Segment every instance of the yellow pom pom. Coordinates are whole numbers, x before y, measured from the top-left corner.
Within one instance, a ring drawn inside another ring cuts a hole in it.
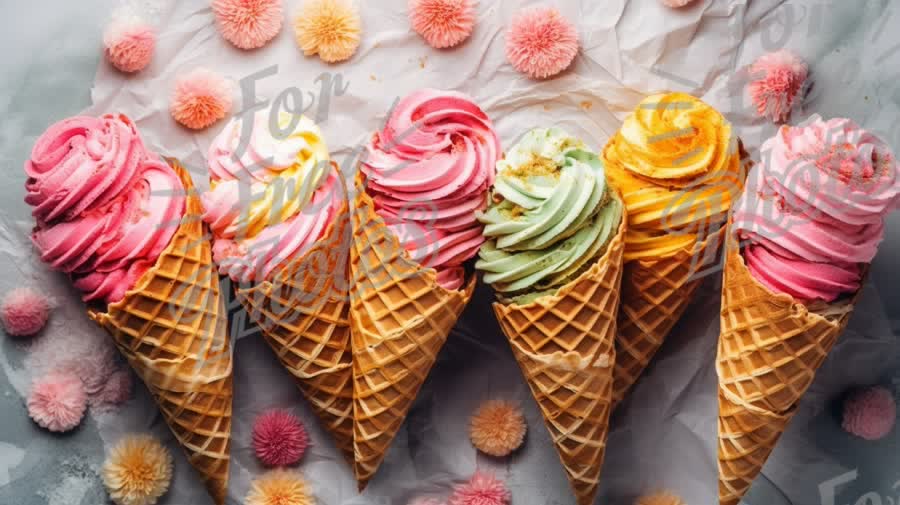
[[[669,492],[660,492],[658,493],[651,494],[640,497],[636,500],[635,505],[685,505],[685,502],[679,497]]]
[[[167,491],[172,475],[172,458],[168,450],[154,438],[148,435],[132,435],[124,438],[111,450],[102,467],[102,479],[111,499],[118,505],[152,505]]]
[[[308,485],[299,472],[280,469],[269,472],[256,479],[251,485],[251,489],[246,499],[246,505],[314,505],[315,501],[309,491]]]
[[[474,447],[488,455],[499,457],[506,456],[522,445],[526,431],[526,424],[521,410],[513,403],[501,400],[491,400],[482,404],[470,420],[470,437]]]
[[[349,0],[306,0],[294,18],[294,23],[297,43],[307,56],[318,54],[321,59],[329,63],[342,61],[350,58],[356,51],[360,43],[361,21],[359,14]]]

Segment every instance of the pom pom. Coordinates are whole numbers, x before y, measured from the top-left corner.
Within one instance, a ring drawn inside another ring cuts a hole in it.
[[[81,380],[72,373],[57,373],[48,376],[36,382],[33,386],[27,400],[28,415],[40,426],[54,432],[65,432],[74,428],[82,421],[87,405],[87,397]]]
[[[675,8],[679,8],[684,7],[694,2],[694,0],[660,0],[662,4],[668,7]]]
[[[232,88],[228,80],[205,68],[199,68],[177,79],[171,100],[170,111],[174,119],[184,126],[193,129],[203,129],[223,118],[230,112],[232,105]]]
[[[479,471],[476,471],[469,481],[466,483],[455,486],[451,495],[448,501],[449,505],[508,505],[511,500],[511,495],[504,483],[496,478],[493,474]]]
[[[104,463],[101,472],[102,480],[113,502],[119,505],[153,505],[168,489],[172,475],[172,457],[168,450],[154,438],[148,435],[131,435],[124,438],[111,450]]]
[[[537,79],[547,78],[557,74],[569,67],[573,61],[579,49],[578,33],[573,25],[561,15],[557,9],[549,7],[535,7],[527,10],[514,18],[506,34],[506,54],[509,61],[517,70]]]
[[[800,91],[803,87],[808,75],[808,68],[806,63],[796,54],[788,50],[781,50],[761,56],[751,65],[750,70],[752,80],[749,86],[751,98],[755,106],[759,117],[766,117],[776,122],[784,122],[789,118],[794,102]]]
[[[891,432],[895,423],[896,415],[896,406],[894,397],[889,390],[883,387],[874,387],[854,392],[844,401],[843,416],[843,428],[849,433],[869,441],[875,441],[883,438]]]
[[[106,383],[97,395],[92,400],[92,405],[105,406],[117,406],[126,402],[131,397],[133,381],[130,370],[118,370],[110,375]]]
[[[307,433],[301,423],[294,415],[282,410],[271,410],[259,416],[254,423],[252,435],[252,444],[257,457],[264,464],[268,466],[282,466],[295,464],[301,459],[308,445]]]
[[[359,14],[349,0],[306,0],[295,17],[294,22],[297,43],[306,56],[317,54],[323,61],[331,63],[347,60],[356,52],[360,43],[361,21]]]
[[[635,501],[635,505],[685,505],[685,502],[679,497],[669,492],[661,492],[647,495],[640,497]]]
[[[136,14],[123,11],[115,15],[105,30],[103,36],[104,52],[107,59],[114,67],[123,72],[132,73],[142,70],[148,66],[152,59],[157,39],[155,29]]]
[[[521,446],[526,432],[526,425],[524,417],[520,409],[509,401],[492,400],[482,404],[471,418],[470,423],[470,437],[474,447],[484,453],[492,456],[501,457],[506,456]]]
[[[472,32],[476,20],[475,11],[475,1],[471,0],[409,0],[409,18],[413,29],[424,38],[429,45],[436,48],[447,48],[457,45],[469,37]]]
[[[281,29],[283,23],[282,6],[280,0],[213,0],[212,5],[218,30],[224,38],[238,48],[247,50],[261,47],[275,37]]]
[[[245,505],[313,505],[315,501],[309,492],[308,485],[298,472],[281,469],[277,469],[269,472],[258,478],[252,483],[250,491],[245,501]]]
[[[7,334],[14,336],[30,336],[39,332],[45,325],[48,319],[50,310],[50,303],[46,297],[28,288],[17,288],[7,294],[0,305],[0,317]]]

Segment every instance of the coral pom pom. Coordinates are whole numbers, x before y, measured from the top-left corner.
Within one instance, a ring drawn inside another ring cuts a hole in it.
[[[557,9],[548,7],[535,7],[527,10],[514,18],[506,34],[506,54],[509,61],[517,70],[537,79],[542,79],[556,75],[570,66],[578,52],[579,47],[578,34],[574,26],[563,17]]]
[[[306,0],[294,19],[297,43],[306,56],[317,54],[323,61],[331,63],[347,60],[356,52],[360,43],[361,21],[359,14],[349,0]]]
[[[56,373],[48,376],[36,382],[33,386],[27,400],[28,415],[40,426],[54,432],[65,432],[74,428],[82,421],[87,405],[87,398],[82,381],[72,373]]]
[[[252,483],[250,491],[245,501],[246,505],[313,505],[315,501],[309,491],[307,483],[298,472],[279,469],[269,472],[258,478]]]
[[[121,440],[111,451],[103,465],[101,474],[103,482],[113,502],[119,505],[152,505],[167,491],[172,477],[172,457],[168,450],[154,438],[148,435],[130,435]]]
[[[232,88],[228,80],[205,68],[199,68],[181,77],[176,81],[170,104],[170,111],[174,119],[186,127],[193,129],[203,129],[223,118],[230,112],[232,105]]]
[[[456,486],[448,501],[449,505],[506,505],[510,503],[511,499],[511,495],[504,483],[496,478],[493,474],[479,471],[476,471],[468,482]]]
[[[50,303],[46,297],[28,288],[17,288],[7,294],[0,305],[0,318],[7,334],[14,336],[30,336],[39,332],[45,325],[49,317]]]
[[[476,18],[475,13],[475,1],[471,0],[409,0],[409,18],[414,30],[424,38],[429,45],[436,48],[447,48],[457,45],[469,37],[473,30]]]
[[[844,401],[843,418],[843,428],[849,433],[869,441],[873,441],[881,439],[888,435],[893,429],[896,418],[896,405],[894,397],[889,390],[883,387],[875,387],[854,392]]]
[[[301,423],[294,415],[282,410],[271,410],[260,415],[254,423],[252,435],[252,445],[257,456],[266,466],[281,466],[294,464],[301,459],[308,445],[307,433]]]
[[[678,496],[668,492],[661,492],[640,497],[635,501],[635,505],[685,505],[685,502]]]
[[[751,65],[750,70],[752,81],[749,86],[751,98],[757,110],[757,115],[761,117],[767,117],[776,122],[785,122],[789,117],[795,100],[803,87],[808,75],[808,66],[799,56],[788,50],[780,50],[762,56]]]
[[[526,431],[526,426],[523,414],[519,408],[510,402],[498,400],[492,400],[482,404],[472,417],[470,421],[470,438],[475,448],[489,455],[499,457],[506,456],[522,445]]]
[[[694,0],[661,0],[661,3],[667,7],[676,8],[684,7],[694,2]]]
[[[212,9],[215,15],[218,30],[225,39],[240,49],[252,49],[261,47],[275,37],[282,28],[283,20],[281,0],[213,0]]]
[[[106,58],[114,67],[123,72],[130,73],[137,72],[147,67],[152,59],[156,44],[156,33],[154,28],[138,16],[132,13],[123,13],[115,15],[105,30],[103,36],[103,41]]]

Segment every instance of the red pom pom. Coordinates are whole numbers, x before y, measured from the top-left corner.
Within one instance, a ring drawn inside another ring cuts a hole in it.
[[[559,13],[558,9],[547,7],[537,7],[525,11],[513,20],[506,34],[506,55],[511,64],[518,70],[534,78],[543,79],[557,74],[566,69],[572,62],[577,54],[579,48],[578,33],[574,26]]]
[[[414,30],[422,36],[430,46],[437,48],[446,48],[454,46],[460,43],[471,35],[476,20],[475,11],[475,3],[471,0],[409,0],[409,18]]]
[[[28,288],[18,288],[7,294],[0,305],[0,317],[7,334],[14,336],[30,336],[39,332],[45,325],[49,317],[50,305],[46,297]]]
[[[448,501],[449,505],[508,505],[511,500],[511,495],[505,484],[490,473],[476,471],[468,482],[456,486]]]
[[[796,54],[788,50],[781,50],[776,52],[766,54],[759,58],[750,68],[753,80],[749,87],[752,100],[757,110],[757,115],[761,117],[767,117],[776,122],[785,122],[789,117],[795,100],[803,86],[808,76],[808,68],[806,63]]]
[[[302,424],[294,415],[282,410],[271,410],[259,416],[255,422],[253,429],[252,438],[253,447],[258,458],[267,466],[279,466],[292,465],[300,460],[308,447],[308,439],[307,434]]]
[[[281,0],[214,0],[211,5],[216,18],[218,30],[224,38],[240,49],[252,49],[261,47],[275,37],[281,29],[283,21]]]
[[[888,435],[893,429],[896,418],[896,402],[890,391],[883,387],[874,387],[855,392],[847,398],[844,404],[843,423],[843,428],[849,433],[869,441],[873,441],[881,439]]]

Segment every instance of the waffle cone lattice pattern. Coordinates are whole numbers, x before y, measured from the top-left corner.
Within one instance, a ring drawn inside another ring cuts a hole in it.
[[[218,276],[212,262],[210,245],[200,218],[202,209],[189,175],[176,161],[169,160],[180,177],[187,193],[185,215],[170,243],[152,267],[143,275],[121,301],[109,305],[105,312],[88,309],[89,316],[110,333],[122,353],[152,394],[169,426],[186,453],[191,464],[201,475],[216,505],[224,505],[228,479],[233,387],[232,382],[232,354],[227,331],[226,314],[220,297]]]
[[[329,431],[348,462],[353,462],[353,393],[349,319],[349,251],[351,235],[349,208],[346,202],[346,192],[342,192],[345,204],[322,238],[307,252],[274,272],[270,279],[245,289],[236,289],[236,295],[253,321],[259,325],[267,342],[290,373],[325,427]]]
[[[787,295],[770,291],[755,280],[744,262],[735,242],[732,238],[728,245],[722,295],[721,330],[718,347],[717,368],[719,379],[718,447],[720,504],[736,505],[750,487],[795,412],[800,399],[812,382],[816,373],[847,323],[856,299],[811,310]]]
[[[613,396],[616,404],[622,400],[641,375],[662,345],[666,337],[686,310],[703,279],[694,278],[709,257],[714,257],[721,245],[725,228],[721,228],[695,247],[693,251],[681,251],[670,257],[659,260],[637,260],[626,263],[622,281],[622,298],[619,312],[616,342],[617,359],[614,371],[615,377]]]
[[[351,249],[351,304],[350,319],[353,356],[355,473],[360,489],[364,488],[383,460],[447,337],[472,294],[475,284],[474,277],[463,290],[449,291],[437,284],[435,270],[423,267],[411,260],[396,238],[377,214],[372,199],[363,191],[361,176],[357,181],[357,190],[352,213],[353,239]]]
[[[626,221],[624,217],[619,230],[602,258],[576,279],[561,288],[556,295],[544,296],[526,305],[494,303],[494,311],[541,411],[579,505],[591,505],[596,497],[603,463],[612,404],[613,368],[615,361],[616,314],[618,310]]]

